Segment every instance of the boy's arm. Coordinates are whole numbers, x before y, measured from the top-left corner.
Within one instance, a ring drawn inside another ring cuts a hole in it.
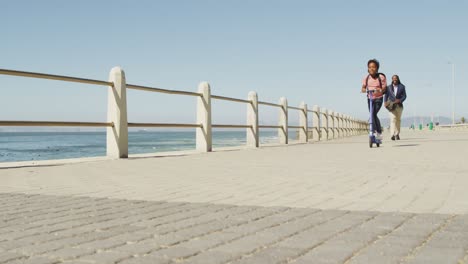
[[[367,89],[367,78],[369,77],[366,77],[362,80],[361,93],[366,93]]]

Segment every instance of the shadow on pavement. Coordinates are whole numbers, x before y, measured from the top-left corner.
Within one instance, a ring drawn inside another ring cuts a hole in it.
[[[421,145],[419,144],[404,144],[400,145],[395,145],[392,147],[413,147]]]

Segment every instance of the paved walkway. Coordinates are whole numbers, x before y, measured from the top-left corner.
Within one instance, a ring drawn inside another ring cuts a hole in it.
[[[368,149],[365,136],[338,140],[324,143],[223,152],[175,157],[104,161],[55,166],[0,169],[0,263],[304,263],[468,263],[468,166],[467,161],[468,132],[406,132],[400,142],[385,142],[381,148]]]

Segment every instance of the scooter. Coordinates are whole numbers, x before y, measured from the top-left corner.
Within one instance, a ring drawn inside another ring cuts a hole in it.
[[[381,143],[382,145],[382,141],[376,137],[376,131],[374,128],[373,116],[372,114],[373,104],[372,100],[369,100],[370,119],[369,124],[369,147],[372,148],[374,143],[379,148]],[[375,91],[369,90],[367,91],[368,97],[368,98],[372,98],[373,92]]]

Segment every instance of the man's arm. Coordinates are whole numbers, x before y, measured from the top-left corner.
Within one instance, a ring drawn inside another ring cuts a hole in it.
[[[407,96],[406,93],[406,89],[404,85],[402,85],[402,96],[400,100],[402,103],[406,100]]]

